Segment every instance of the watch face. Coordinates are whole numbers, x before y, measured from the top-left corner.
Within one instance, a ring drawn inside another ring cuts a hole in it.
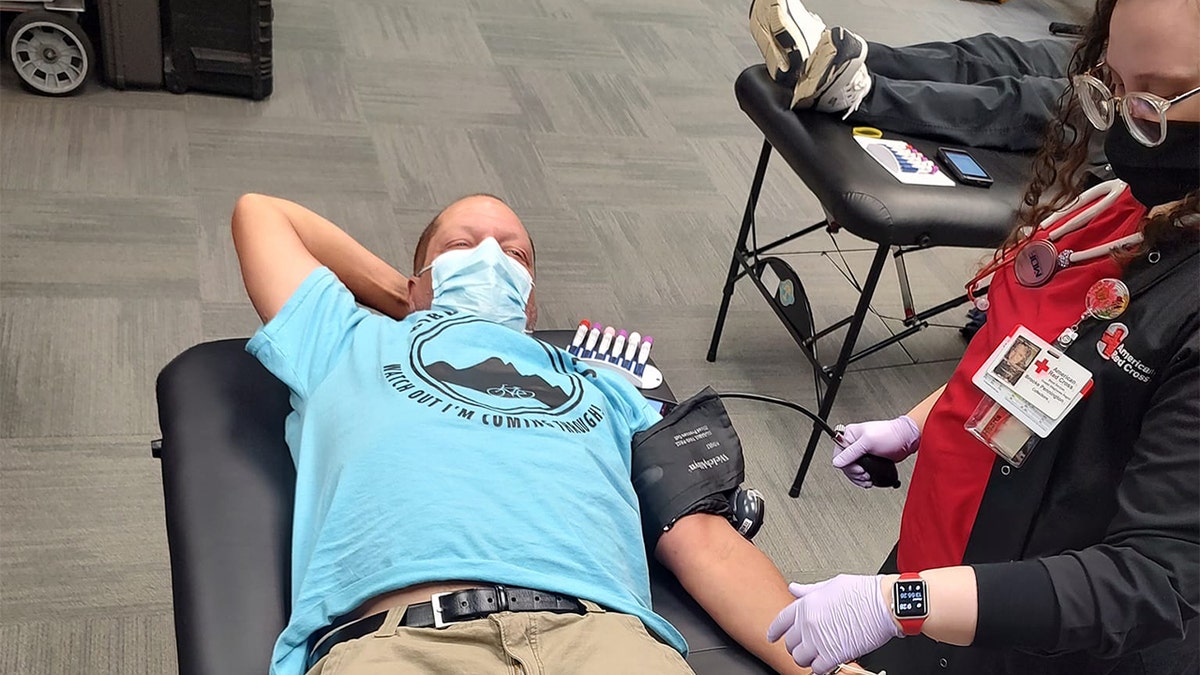
[[[893,588],[893,600],[894,616],[900,619],[925,618],[928,614],[928,609],[925,580],[914,580],[910,581],[896,581]]]

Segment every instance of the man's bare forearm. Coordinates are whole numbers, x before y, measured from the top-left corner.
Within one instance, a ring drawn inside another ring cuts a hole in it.
[[[778,613],[794,600],[782,575],[768,557],[734,530],[724,518],[706,514],[698,514],[682,518],[660,539],[655,552],[657,559],[673,573],[687,591],[723,629],[741,645],[778,672],[787,675],[809,675],[811,670],[798,667],[782,642],[772,644],[767,641],[767,629]]]
[[[347,287],[360,303],[390,317],[401,319],[409,313],[407,278],[390,265],[364,247],[334,223],[305,207],[284,199],[261,195],[248,195],[239,202],[233,218],[247,220],[245,227],[254,227],[256,218],[264,225],[270,220],[262,215],[268,210],[282,215],[294,230],[304,246],[320,264],[329,268]]]

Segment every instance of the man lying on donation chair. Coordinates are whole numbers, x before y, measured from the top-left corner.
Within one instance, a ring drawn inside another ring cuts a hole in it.
[[[417,242],[413,276],[406,278],[329,221],[295,203],[251,194],[239,200],[232,218],[233,236],[249,298],[265,323],[246,348],[291,389],[294,410],[286,424],[286,438],[297,470],[292,551],[292,614],[272,653],[271,675],[330,674],[486,673],[689,674],[680,633],[650,609],[647,550],[660,560],[727,633],[761,659],[782,673],[802,673],[783,646],[765,641],[770,620],[793,599],[775,565],[730,525],[728,499],[743,474],[740,454],[707,470],[689,472],[666,453],[680,454],[659,419],[634,387],[614,373],[598,372],[525,333],[535,322],[533,242],[518,218],[499,198],[479,194],[455,202],[435,217]]]

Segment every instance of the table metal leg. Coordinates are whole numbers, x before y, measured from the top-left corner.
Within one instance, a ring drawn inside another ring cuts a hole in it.
[[[723,291],[723,296],[717,316],[706,359],[709,363],[715,361],[721,335],[736,282],[740,275],[739,268],[742,264],[741,259],[746,252],[746,245],[750,230],[754,225],[754,214],[772,149],[770,143],[764,139],[754,178],[747,201],[740,230],[734,247],[729,269]]]
[[[906,321],[911,320],[915,316],[916,311],[910,286],[905,263],[903,256],[904,252],[898,245],[893,248],[893,256],[898,277],[898,281],[900,290],[904,315]]]
[[[852,355],[889,253],[890,247],[886,244],[878,247],[862,289],[861,294],[838,356],[831,372],[828,387],[820,402],[818,417],[827,420],[833,406],[845,372]],[[815,423],[789,494],[793,498],[798,497],[823,431]]]

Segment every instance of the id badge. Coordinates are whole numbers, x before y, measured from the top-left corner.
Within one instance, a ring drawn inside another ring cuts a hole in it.
[[[1002,457],[1018,467],[1032,447],[1031,434],[1043,438],[1049,435],[1091,388],[1093,378],[1088,370],[1023,326],[1017,326],[990,356],[971,380],[986,395],[966,425],[969,432]],[[997,406],[1003,413],[995,412]]]

